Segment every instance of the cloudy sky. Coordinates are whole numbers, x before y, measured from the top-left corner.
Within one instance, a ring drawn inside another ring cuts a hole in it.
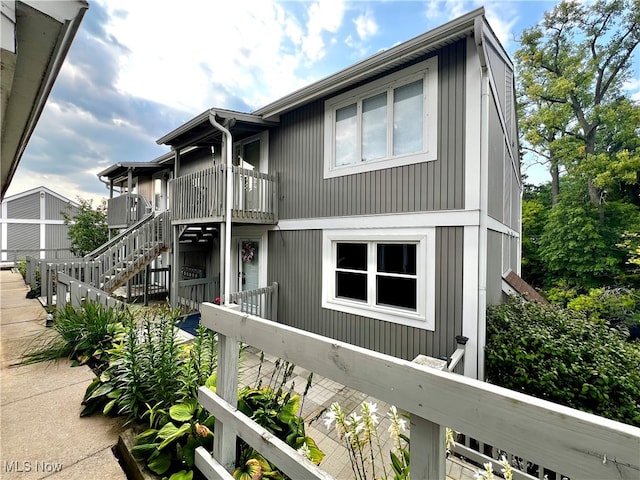
[[[166,152],[155,140],[207,109],[213,107],[252,111],[303,86],[333,73],[379,51],[409,39],[484,4],[490,24],[510,54],[518,48],[517,39],[522,30],[536,24],[558,1],[460,0],[432,1],[345,1],[205,0],[90,0],[90,7],[84,19],[7,194],[11,195],[42,185],[74,200],[78,197],[98,200],[108,196],[107,187],[98,180],[96,173],[119,161],[148,161]],[[640,99],[640,73],[636,67],[634,81],[629,84],[632,94]],[[533,170],[529,170],[532,180],[545,179]]]

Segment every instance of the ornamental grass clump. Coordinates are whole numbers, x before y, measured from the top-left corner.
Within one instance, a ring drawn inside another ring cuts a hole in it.
[[[129,311],[125,309],[106,308],[97,303],[88,301],[78,308],[68,304],[54,312],[54,321],[51,330],[47,330],[33,340],[22,357],[20,364],[29,364],[66,358],[72,360],[75,365],[87,365],[99,372],[107,365],[107,352],[124,338],[125,331],[124,324],[130,321],[131,315]]]

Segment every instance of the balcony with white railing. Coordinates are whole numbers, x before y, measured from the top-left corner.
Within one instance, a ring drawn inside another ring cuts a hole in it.
[[[107,222],[110,229],[120,228],[119,229],[128,227],[143,219],[145,215],[151,212],[151,205],[143,196],[138,194],[127,193],[122,195],[108,199],[107,204]]]
[[[227,186],[227,172],[223,164],[215,166],[185,175],[171,181],[170,188],[172,192],[171,203],[171,216],[173,225],[218,222],[224,221],[226,216]],[[277,176],[238,167],[232,167],[232,200],[231,211],[232,221],[240,223],[269,224],[277,223]]]

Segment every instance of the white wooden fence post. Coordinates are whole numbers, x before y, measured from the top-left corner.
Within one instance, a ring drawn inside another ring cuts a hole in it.
[[[446,480],[446,442],[445,427],[415,415],[410,416],[410,437],[411,471],[411,478]],[[422,355],[418,355],[413,362],[440,370],[446,370],[446,361]]]
[[[237,407],[238,395],[239,344],[235,338],[225,336],[218,333],[218,372],[216,388],[216,393],[223,399],[233,407]],[[235,464],[236,446],[236,439],[237,433],[232,425],[225,425],[216,418],[213,452],[213,457],[229,472],[233,470]],[[239,309],[239,306],[228,307],[230,308]]]
[[[58,310],[64,308],[67,302],[67,298],[68,286],[67,284],[63,283],[58,279],[57,287],[56,302],[56,306]]]

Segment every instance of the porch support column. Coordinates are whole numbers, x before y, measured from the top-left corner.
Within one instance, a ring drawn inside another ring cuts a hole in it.
[[[179,244],[180,226],[176,225],[171,227],[172,236],[170,244],[171,244],[172,251],[171,268],[172,286],[170,294],[170,300],[172,308],[176,309],[178,305],[179,289],[179,283],[181,279],[181,269],[179,251]],[[180,171],[180,149],[174,149],[175,158],[174,165],[174,178],[178,179]],[[175,198],[171,201],[179,201],[179,199]],[[172,192],[172,198],[176,192]],[[169,204],[167,207],[170,208]]]

